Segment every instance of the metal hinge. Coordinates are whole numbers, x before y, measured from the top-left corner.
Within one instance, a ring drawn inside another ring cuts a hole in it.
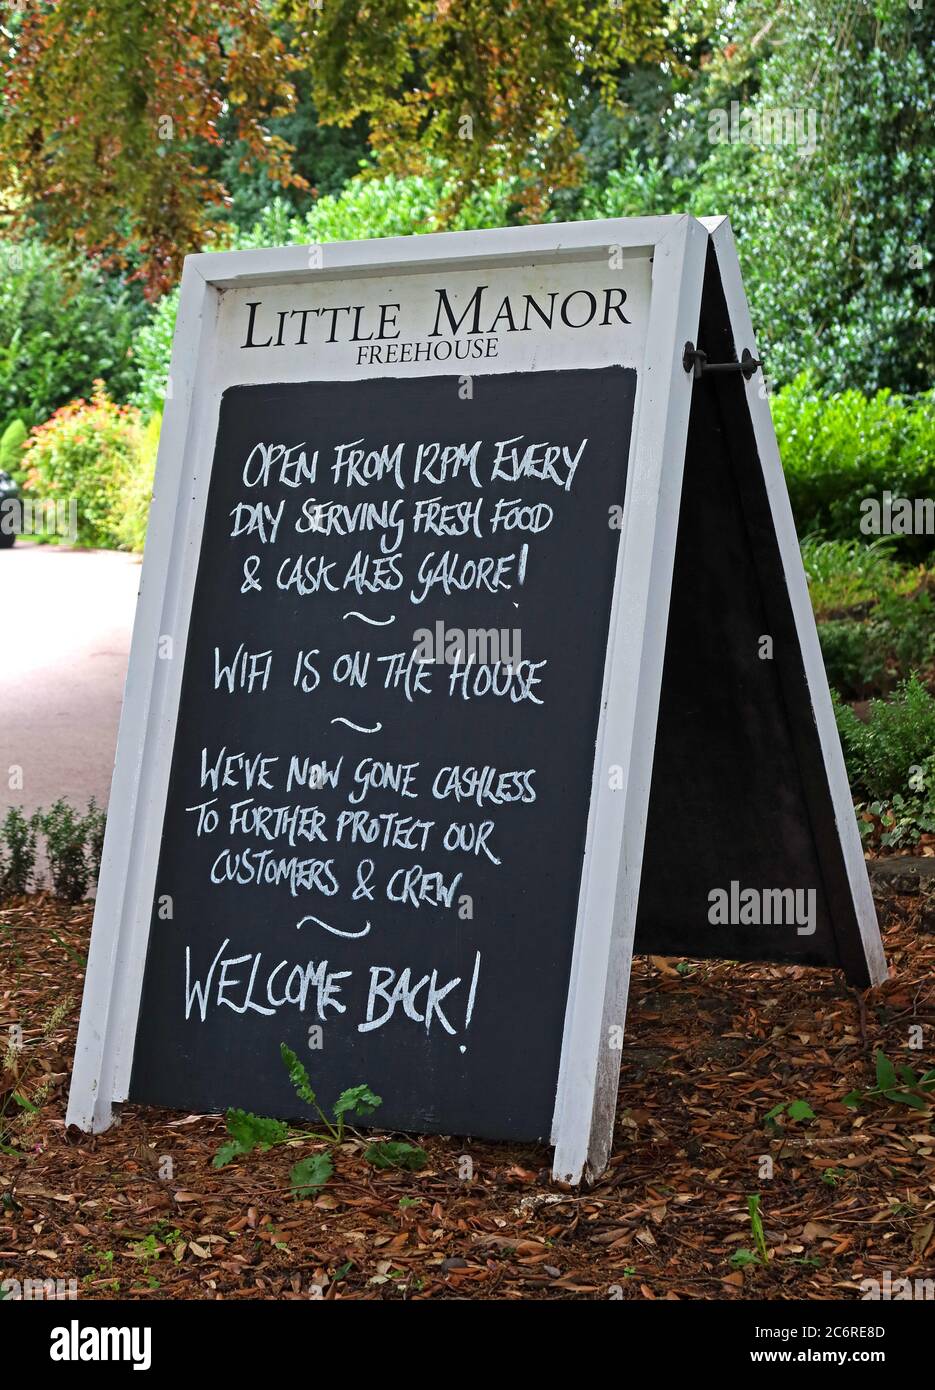
[[[749,349],[744,348],[739,361],[723,363],[709,363],[705,351],[696,348],[690,341],[685,344],[682,360],[683,367],[686,372],[692,372],[696,379],[708,373],[727,373],[740,372],[748,380],[763,366],[762,362],[754,358]]]

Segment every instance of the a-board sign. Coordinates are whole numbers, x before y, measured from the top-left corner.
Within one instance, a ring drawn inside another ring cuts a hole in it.
[[[198,256],[186,262],[68,1116],[82,1128],[104,1128],[122,1099],[210,1112],[230,1105],[294,1118],[297,1107],[279,1056],[283,1041],[303,1057],[324,1100],[363,1080],[382,1096],[381,1127],[555,1143],[554,1173],[572,1181],[607,1161],[632,948],[836,964],[866,983],[885,969],[765,398],[754,371],[700,375],[685,345],[727,365],[754,348],[728,226],[670,217]],[[660,827],[681,810],[701,824],[680,870],[660,858]]]

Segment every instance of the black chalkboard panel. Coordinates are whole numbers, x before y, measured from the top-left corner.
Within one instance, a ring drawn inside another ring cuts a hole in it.
[[[619,534],[608,518],[623,501],[637,373],[612,368],[477,376],[470,399],[457,376],[237,387],[224,394],[188,637],[130,1094],[132,1100],[210,1111],[231,1105],[292,1118],[299,1110],[278,1054],[284,1040],[303,1058],[324,1102],[364,1080],[383,1097],[380,1126],[528,1140],[548,1137],[556,1086]],[[443,648],[449,662],[426,661]]]

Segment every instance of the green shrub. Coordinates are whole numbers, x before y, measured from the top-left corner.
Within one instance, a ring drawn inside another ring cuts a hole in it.
[[[104,838],[106,827],[106,812],[97,806],[95,799],[91,797],[84,820],[88,871],[91,878],[96,881],[99,877]]]
[[[39,823],[45,837],[51,878],[55,895],[70,904],[80,901],[85,897],[91,878],[88,850],[89,824],[64,800],[58,799],[48,811],[39,813]]]
[[[857,540],[843,541],[809,534],[800,543],[801,556],[809,587],[810,598],[817,618],[837,615],[858,605],[874,601],[885,587],[895,585],[901,580],[902,571],[893,554],[893,538],[883,537],[869,545]],[[912,588],[910,579],[903,581],[903,587]]]
[[[22,420],[17,417],[9,422],[0,438],[0,470],[11,474],[19,483],[24,479],[22,451],[28,432]]]
[[[858,824],[864,841],[884,849],[910,848],[916,845],[923,835],[935,835],[935,753],[910,771],[905,790],[891,796],[857,804]]]
[[[140,467],[142,440],[139,413],[134,407],[118,406],[108,399],[100,382],[90,403],[79,399],[59,409],[48,421],[33,430],[25,448],[26,480],[29,491],[44,499],[77,500],[78,543],[89,546],[113,547],[121,545],[121,529],[125,513],[125,497]]]
[[[20,808],[10,807],[0,825],[0,900],[27,893],[35,868],[37,832],[38,824],[36,816],[26,818]]]
[[[622,167],[618,169],[610,169],[602,185],[586,187],[582,193],[576,215],[582,219],[592,219],[672,214],[680,210],[677,202],[673,204],[673,182],[662,164],[656,159],[644,157],[639,151],[633,150],[628,155]],[[674,188],[680,191],[677,179]]]
[[[28,427],[40,422],[72,398],[90,393],[96,378],[102,378],[114,399],[125,402],[136,383],[136,369],[130,352],[134,332],[146,311],[118,279],[101,275],[90,263],[77,264],[35,239],[16,243],[0,241],[0,419],[21,418]]]
[[[863,699],[872,694],[883,694],[914,671],[928,673],[935,664],[935,606],[927,589],[921,588],[910,596],[892,589],[883,589],[878,599],[869,606],[868,616],[837,618],[819,622],[818,633],[829,682],[845,698]]]
[[[145,541],[162,418],[158,410],[148,420],[142,430],[140,446],[131,463],[130,471],[121,490],[120,514],[116,529],[121,547],[133,551],[143,551]]]
[[[178,307],[179,291],[175,289],[162,297],[153,308],[149,318],[136,335],[133,348],[138,374],[138,384],[133,399],[145,418],[162,411],[167,389],[173,337]]]
[[[44,835],[53,890],[56,896],[70,903],[83,899],[92,880],[96,881],[99,876],[107,814],[91,798],[84,816],[61,798],[47,811],[39,810],[27,819],[20,808],[10,808],[0,825],[0,900],[28,893],[35,870],[38,832]]]
[[[468,230],[501,226],[508,222],[512,200],[508,186],[500,180],[487,188],[480,188],[450,217],[444,211],[450,190],[449,179],[440,170],[435,177],[421,176],[376,178],[367,174],[351,180],[337,196],[320,198],[304,217],[292,220],[290,240],[301,243],[376,238],[442,230]],[[263,218],[257,227],[238,243],[269,245],[268,241],[254,242],[257,232],[264,233]]]
[[[880,692],[886,678],[887,668],[885,655],[874,645],[868,624],[858,619],[844,618],[819,623],[818,634],[827,677],[831,688],[846,699],[862,699],[872,692]]]
[[[926,676],[935,666],[935,575],[923,567],[913,568],[899,565],[894,558],[892,537],[881,538],[869,546],[858,541],[824,540],[811,535],[800,546],[829,682],[845,698],[860,699],[887,693],[900,680],[917,671]]]
[[[872,800],[888,799],[907,790],[914,769],[922,767],[932,756],[935,745],[935,698],[916,676],[902,683],[891,699],[871,701],[866,719],[859,718],[849,706],[835,698],[836,716],[852,791],[860,798]]]
[[[913,670],[927,672],[935,661],[935,607],[930,587],[921,587],[911,595],[883,589],[868,622],[874,642],[888,653],[890,671],[907,675]]]
[[[834,697],[836,716],[861,833],[866,842],[884,849],[911,847],[925,834],[935,833],[935,700],[916,677],[902,685],[893,699],[871,701],[866,720],[861,720],[850,707]]]
[[[884,390],[869,398],[854,389],[826,397],[817,392],[809,373],[801,373],[791,384],[773,397],[773,417],[792,505],[799,530],[851,542],[863,536],[861,502],[869,497],[881,501],[886,490],[895,498],[935,497],[935,391],[916,397],[901,397]],[[893,547],[901,554],[920,557],[935,549],[935,536],[893,536]]]

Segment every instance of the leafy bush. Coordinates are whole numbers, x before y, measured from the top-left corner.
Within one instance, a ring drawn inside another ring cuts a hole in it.
[[[847,705],[836,699],[836,716],[852,791],[857,795],[872,799],[888,798],[907,789],[913,768],[921,767],[932,756],[935,749],[935,698],[916,676],[901,684],[892,699],[871,701],[866,719],[862,719]]]
[[[90,881],[91,873],[88,855],[88,841],[89,827],[85,819],[63,800],[59,798],[48,811],[38,813],[40,825],[45,837],[54,895],[69,903],[79,902],[85,897]]]
[[[0,900],[27,893],[35,869],[37,832],[38,825],[36,816],[26,818],[20,808],[10,807],[0,826]]]
[[[833,690],[846,699],[864,699],[871,691],[879,693],[886,676],[886,658],[874,644],[867,624],[859,619],[846,618],[821,622],[817,628],[828,682]]]
[[[869,546],[857,541],[824,540],[811,535],[800,546],[828,678],[833,687],[846,698],[861,699],[885,693],[915,670],[926,675],[935,668],[935,573],[899,565],[893,555],[893,538],[883,537]]]
[[[818,632],[829,683],[846,698],[864,699],[871,694],[883,694],[914,671],[928,672],[935,663],[935,606],[927,589],[921,587],[914,595],[906,595],[892,589],[882,590],[878,599],[870,605],[867,617],[841,617],[819,623]]]
[[[806,371],[773,397],[773,417],[792,505],[800,530],[822,532],[825,536],[850,541],[861,538],[861,502],[870,497],[881,501],[883,492],[910,498],[935,497],[935,391],[911,399],[882,391],[869,398],[852,389],[830,397],[819,394],[813,378]],[[923,555],[935,548],[935,536],[893,536],[892,546],[901,553]]]
[[[925,835],[935,837],[935,753],[922,763],[911,768],[904,791],[856,805],[861,833],[865,840],[885,848],[913,847]]]
[[[63,800],[59,800],[47,811],[39,810],[27,818],[20,808],[10,808],[0,825],[0,900],[28,892],[35,871],[38,832],[42,833],[45,839],[53,890],[57,896],[71,903],[79,901],[85,896],[90,883],[98,878],[107,814],[91,798],[83,815]]]
[[[177,288],[163,296],[153,308],[148,319],[137,334],[134,343],[134,355],[138,372],[138,383],[133,399],[145,418],[162,411],[167,389],[173,337],[178,308],[179,294]]]
[[[911,596],[890,590],[883,590],[867,624],[878,645],[886,649],[889,655],[888,671],[908,674],[915,669],[925,674],[935,661],[935,607],[933,603],[931,581],[926,587],[920,586]]]
[[[132,460],[129,473],[121,489],[120,509],[116,530],[120,545],[127,550],[142,551],[145,542],[162,417],[159,411],[151,415],[142,430],[140,446]]]
[[[87,865],[89,876],[96,881],[99,877],[104,838],[106,827],[106,812],[97,806],[95,799],[91,797],[84,820],[85,832]]]
[[[124,402],[135,385],[136,371],[130,352],[134,332],[145,312],[118,279],[101,275],[89,264],[76,265],[37,240],[27,240],[20,243],[0,242],[0,419],[21,418],[28,427],[40,422],[73,397],[89,394],[96,378],[103,378],[113,398]]]
[[[846,541],[809,535],[799,543],[813,608],[818,619],[839,614],[856,606],[874,601],[885,587],[899,583],[903,572],[894,557],[892,537],[883,537],[869,545],[857,540]],[[902,588],[913,587],[910,581],[903,581]]]
[[[106,395],[102,383],[98,381],[92,401],[76,400],[59,409],[49,420],[34,429],[24,450],[27,488],[40,498],[76,499],[79,543],[91,546],[120,546],[121,526],[125,511],[124,497],[140,467],[139,457],[143,442],[138,411],[133,407],[115,405]]]
[[[605,181],[599,186],[590,186],[583,190],[576,214],[579,218],[586,219],[663,215],[679,211],[678,193],[681,189],[678,180],[674,185],[669,175],[658,160],[644,157],[634,149],[628,155],[622,167],[609,170]]]
[[[17,417],[9,422],[0,438],[0,471],[8,472],[20,483],[23,479],[23,462],[22,451],[28,432],[22,420]]]
[[[450,218],[443,212],[450,189],[449,178],[440,170],[436,177],[414,176],[404,178],[364,175],[350,181],[338,195],[319,199],[303,219],[293,219],[291,239],[300,243],[375,238],[441,230],[466,230],[502,226],[509,222],[512,199],[510,188],[502,180],[479,190]],[[249,243],[263,227],[263,219],[246,239]]]
[[[865,722],[835,696],[836,715],[862,837],[868,842],[886,849],[914,846],[922,836],[935,832],[935,699],[915,677],[903,684],[893,700],[872,702]]]

